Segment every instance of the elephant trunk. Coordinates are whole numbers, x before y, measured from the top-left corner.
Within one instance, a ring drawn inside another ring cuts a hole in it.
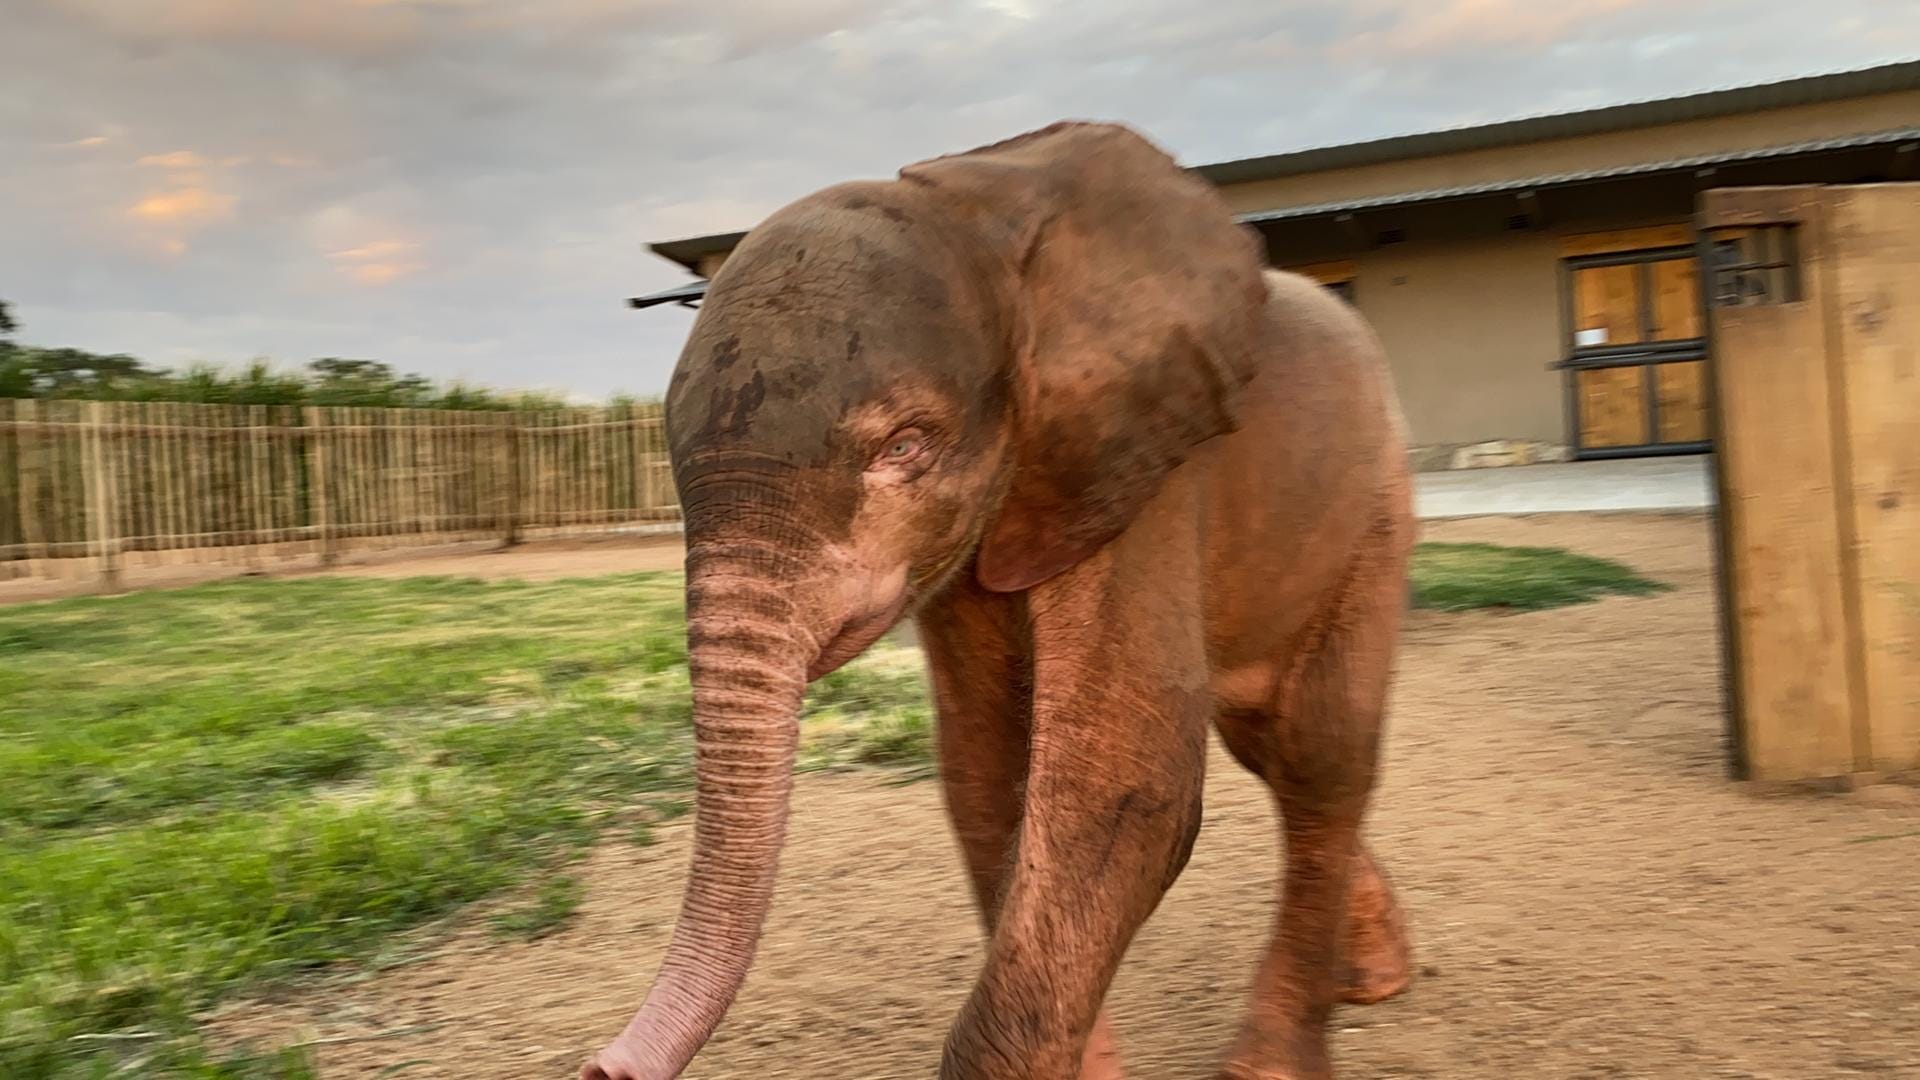
[[[622,1039],[641,1078],[663,1080],[678,1076],[722,1021],[750,969],[769,909],[786,829],[807,668],[818,649],[766,567],[732,560],[699,560],[690,558],[687,592],[689,658],[696,739],[697,785],[694,851],[680,915],[663,963],[645,1000]]]

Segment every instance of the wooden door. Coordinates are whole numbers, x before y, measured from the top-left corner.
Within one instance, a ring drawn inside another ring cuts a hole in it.
[[[1564,366],[1569,369],[1576,447],[1583,455],[1653,452],[1703,447],[1708,438],[1704,340],[1698,266],[1691,247],[1678,246],[1683,234],[1662,237],[1668,245],[1634,251],[1601,251],[1568,260],[1570,343]],[[1636,234],[1629,242],[1647,242]]]

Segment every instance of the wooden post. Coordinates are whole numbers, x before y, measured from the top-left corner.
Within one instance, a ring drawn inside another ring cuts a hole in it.
[[[1843,437],[1838,478],[1851,589],[1852,641],[1857,683],[1856,750],[1870,772],[1920,771],[1920,468],[1920,417],[1916,416],[1915,340],[1920,339],[1920,193],[1910,184],[1829,189],[1834,256],[1829,265],[1834,290],[1830,363]]]
[[[161,532],[166,536],[160,545],[165,552],[164,561],[170,563],[177,561],[178,537],[182,530],[181,489],[179,459],[179,412],[177,402],[157,403],[158,422],[162,426],[156,437],[161,464],[157,478],[160,482],[158,496],[163,505]]]
[[[499,492],[502,504],[500,508],[501,548],[508,548],[518,544],[518,520],[520,512],[521,424],[519,410],[509,410],[501,414],[502,418],[499,428],[501,471]]]
[[[636,456],[641,478],[641,498],[645,517],[651,521],[657,508],[657,503],[653,447],[654,441],[653,436],[654,426],[652,418],[648,417],[641,428],[640,449]]]
[[[312,501],[311,514],[318,537],[319,561],[322,566],[332,566],[336,560],[333,532],[333,512],[331,507],[328,470],[330,465],[327,434],[327,408],[310,406],[304,409],[305,424],[307,431],[306,441],[310,452],[308,471]]]
[[[243,425],[235,434],[233,455],[237,474],[235,487],[243,504],[243,510],[236,525],[244,529],[242,559],[248,573],[260,573],[261,511],[266,493],[259,481],[258,462],[258,437],[261,405],[232,406],[236,422]]]
[[[273,445],[275,472],[275,482],[278,492],[276,519],[276,554],[281,561],[285,561],[291,551],[299,550],[298,545],[288,543],[298,519],[295,510],[298,493],[298,471],[295,465],[294,450],[299,444],[294,441],[295,433],[292,422],[294,411],[292,406],[276,406],[274,410],[275,424]]]
[[[5,518],[0,520],[0,528],[5,531],[0,537],[0,547],[5,547],[5,565],[0,567],[0,578],[9,578],[25,573],[26,550],[23,523],[22,477],[24,466],[22,455],[22,435],[11,404],[0,401],[0,418],[4,418],[4,440],[0,440],[6,451],[6,471],[0,478],[0,486],[4,487],[8,509]]]
[[[120,415],[121,433],[116,445],[119,474],[119,499],[122,506],[120,540],[123,553],[145,550],[151,529],[148,523],[148,510],[146,457],[139,451],[147,438],[146,403],[124,403],[117,406]]]
[[[46,456],[47,434],[40,424],[40,402],[31,398],[13,402],[18,423],[17,440],[20,469],[21,542],[29,574],[45,573],[46,547],[45,526],[42,515],[41,482]]]
[[[1722,581],[1736,775],[1764,781],[1847,780],[1920,769],[1920,490],[1911,464],[1920,429],[1912,407],[1912,344],[1920,329],[1920,202],[1909,185],[1720,189],[1704,195],[1700,220],[1710,242],[1736,242],[1749,279],[1768,286],[1739,303],[1711,308]]]
[[[89,402],[84,438],[85,454],[82,464],[83,489],[86,493],[86,516],[89,545],[100,574],[102,589],[109,591],[118,588],[120,577],[115,523],[116,503],[111,455],[105,445],[110,435],[110,423],[113,418],[112,402]]]

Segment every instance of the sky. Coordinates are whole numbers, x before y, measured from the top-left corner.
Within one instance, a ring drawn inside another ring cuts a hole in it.
[[[1920,8],[1906,0],[1035,0],[0,0],[0,298],[12,303],[24,342],[130,353],[165,367],[266,358],[288,367],[322,355],[375,359],[441,379],[593,397],[662,391],[693,315],[681,308],[627,309],[625,298],[689,280],[646,242],[741,229],[808,191],[1069,118],[1125,121],[1191,164],[1772,80],[1920,56]]]

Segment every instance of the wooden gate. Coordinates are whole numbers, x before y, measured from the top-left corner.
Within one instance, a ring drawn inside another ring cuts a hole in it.
[[[1920,183],[1858,186],[1724,189],[1702,196],[1701,259],[1708,266],[1723,596],[1736,773],[1759,780],[1794,780],[1920,769]]]

